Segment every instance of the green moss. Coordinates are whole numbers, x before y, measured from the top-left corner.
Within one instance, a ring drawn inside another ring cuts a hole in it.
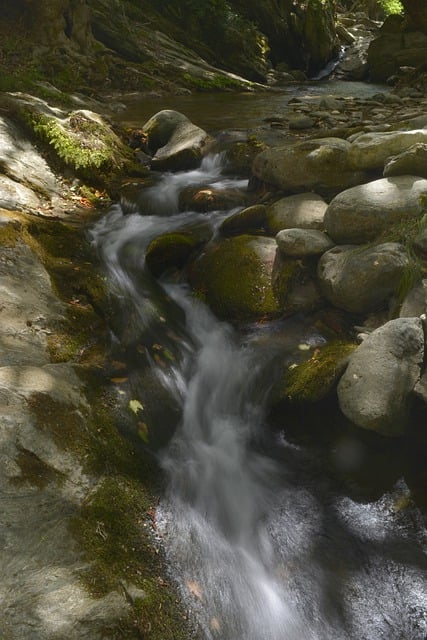
[[[212,74],[209,77],[205,76],[204,77],[196,76],[185,73],[182,78],[187,87],[200,91],[221,91],[229,89],[244,89],[247,85],[247,84],[233,78],[224,76],[219,74]]]
[[[293,365],[286,370],[276,391],[279,398],[292,403],[314,403],[329,395],[335,386],[346,365],[347,359],[357,346],[353,343],[342,341],[336,341],[315,350],[311,357],[306,361],[300,364]]]
[[[62,482],[65,476],[58,470],[48,464],[40,458],[33,452],[21,446],[17,446],[18,452],[15,461],[20,470],[20,475],[12,478],[11,482],[18,486],[26,484],[42,489],[51,482]]]
[[[7,247],[14,247],[18,241],[20,236],[19,230],[11,224],[0,225],[0,246]]]
[[[166,233],[154,239],[149,245],[147,250],[146,259],[147,264],[151,271],[155,276],[159,276],[165,271],[172,268],[182,268],[193,252],[205,242],[209,238],[210,230],[209,235],[201,229],[202,233],[196,233],[181,231]]]
[[[225,319],[238,322],[255,320],[267,317],[277,316],[280,312],[280,306],[273,290],[272,283],[272,254],[267,240],[250,236],[243,235],[232,238],[228,238],[208,249],[191,267],[189,271],[190,280],[196,294],[205,296],[208,303],[216,314]]]

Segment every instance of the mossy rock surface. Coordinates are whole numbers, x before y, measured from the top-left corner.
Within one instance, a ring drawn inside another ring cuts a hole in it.
[[[272,278],[277,246],[273,239],[243,235],[222,240],[208,246],[202,254],[189,268],[189,280],[196,294],[203,298],[219,317],[237,323],[281,315],[281,307],[272,285]]]
[[[149,244],[146,255],[146,263],[153,275],[157,277],[167,270],[174,268],[182,268],[193,253],[210,239],[212,232],[210,225],[197,225],[192,228],[184,230],[179,230],[161,235],[156,238]]]
[[[330,395],[334,389],[347,364],[350,354],[356,349],[357,345],[351,341],[337,340],[326,345],[315,349],[309,359],[299,364],[293,364],[288,367],[277,384],[274,392],[275,402],[281,402],[301,404],[313,404]]]
[[[266,217],[267,207],[262,204],[257,204],[248,207],[226,218],[220,226],[220,231],[223,236],[229,236],[238,235],[244,233],[250,233],[259,234],[263,233],[266,221]]]

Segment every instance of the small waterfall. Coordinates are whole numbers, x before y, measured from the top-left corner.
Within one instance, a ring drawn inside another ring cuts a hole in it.
[[[245,182],[221,176],[222,157],[206,158],[199,170],[160,176],[157,185],[146,189],[127,216],[118,204],[93,228],[92,235],[107,268],[112,292],[121,308],[123,326],[113,330],[121,344],[133,344],[141,333],[148,332],[154,341],[165,344],[172,324],[179,356],[167,371],[150,362],[160,381],[178,397],[182,411],[182,421],[161,461],[168,479],[168,489],[157,511],[157,521],[172,575],[195,624],[206,640],[381,640],[424,640],[427,631],[425,577],[426,563],[420,549],[421,526],[414,514],[411,521],[392,507],[394,496],[390,493],[366,504],[359,503],[332,487],[304,449],[280,439],[274,442],[276,459],[263,453],[264,409],[277,353],[261,339],[242,338],[228,324],[219,322],[201,302],[193,299],[185,283],[156,281],[145,266],[145,252],[149,242],[159,234],[208,219],[214,230],[226,213],[178,213],[178,193],[188,185],[209,184],[214,188],[242,187]],[[310,339],[294,319],[287,326],[293,344]]]

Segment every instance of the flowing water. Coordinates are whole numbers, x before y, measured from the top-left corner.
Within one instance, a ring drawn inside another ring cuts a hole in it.
[[[146,328],[160,341],[165,338],[164,316],[158,314],[152,293],[157,287],[170,302],[170,314],[177,310],[186,319],[173,328],[180,339],[175,346],[178,356],[166,372],[152,363],[162,381],[182,406],[182,421],[168,448],[160,455],[169,486],[156,515],[170,568],[198,634],[206,640],[425,640],[427,634],[426,560],[423,551],[423,526],[419,512],[412,504],[404,476],[398,475],[372,499],[357,499],[327,470],[356,467],[367,451],[352,437],[338,439],[325,465],[325,455],[266,428],[265,403],[274,380],[279,341],[281,355],[303,340],[323,341],[322,335],[307,334],[307,327],[291,319],[284,327],[271,325],[273,339],[265,339],[265,327],[240,334],[225,323],[219,322],[201,302],[193,299],[185,282],[166,281],[154,284],[144,265],[144,252],[150,240],[163,232],[207,219],[205,214],[177,212],[178,191],[190,184],[244,187],[244,182],[221,176],[221,158],[206,158],[200,170],[164,175],[158,184],[146,191],[138,204],[114,207],[93,229],[93,238],[106,264],[113,293],[124,301],[123,307],[131,321],[130,333]],[[215,212],[209,216],[214,232],[220,221],[231,212]],[[319,426],[329,418],[319,415]]]

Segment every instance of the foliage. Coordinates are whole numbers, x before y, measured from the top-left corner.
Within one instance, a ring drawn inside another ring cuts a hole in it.
[[[393,14],[403,14],[403,8],[402,3],[398,0],[378,0],[378,1],[386,16]]]

